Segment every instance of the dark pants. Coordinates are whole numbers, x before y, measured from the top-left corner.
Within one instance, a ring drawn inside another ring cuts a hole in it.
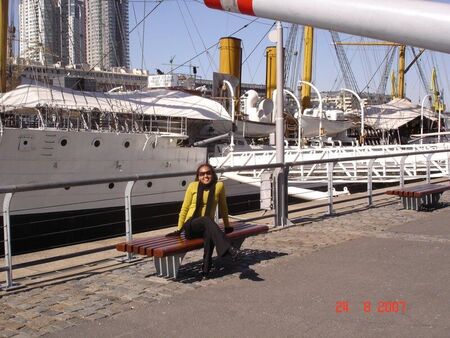
[[[195,238],[203,238],[204,242],[203,268],[203,272],[209,272],[212,264],[212,255],[215,246],[218,257],[226,254],[231,245],[230,240],[225,235],[225,234],[213,220],[208,217],[199,217],[188,221],[184,227],[186,237],[190,239]]]

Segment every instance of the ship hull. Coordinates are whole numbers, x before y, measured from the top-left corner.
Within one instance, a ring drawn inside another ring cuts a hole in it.
[[[62,246],[75,244],[120,236],[125,236],[125,216],[124,205],[115,207],[99,208],[68,210],[44,213],[32,213],[11,216],[11,247],[14,255]],[[147,231],[176,226],[181,205],[181,200],[176,202],[135,205],[132,208],[132,227],[133,234]],[[259,194],[245,194],[247,195],[232,196],[227,198],[229,206],[229,212],[234,215],[247,210],[254,210],[259,208]],[[0,240],[3,240],[3,232],[0,232]],[[0,247],[0,254],[3,254],[3,247]],[[3,222],[2,216],[0,222]]]
[[[160,138],[152,134],[144,134],[25,129],[5,128],[0,140],[0,186],[125,176],[144,173],[155,174],[195,170],[197,166],[207,160],[206,148],[176,146],[176,139]],[[111,182],[104,184],[14,193],[11,204],[11,227],[12,245],[14,254],[51,247],[76,243],[124,234],[125,224],[124,198],[126,183]],[[133,233],[176,225],[179,209],[187,186],[193,179],[193,175],[180,177],[137,181],[132,192],[132,205]],[[259,200],[256,196],[247,197],[257,191],[235,182],[227,181],[226,186],[232,212],[236,212]],[[0,194],[2,201],[4,196]]]

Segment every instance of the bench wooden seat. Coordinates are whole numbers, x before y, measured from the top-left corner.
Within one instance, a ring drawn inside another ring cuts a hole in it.
[[[188,239],[183,235],[173,237],[157,236],[133,240],[129,242],[122,242],[115,245],[118,251],[131,253],[154,257],[154,263],[158,275],[170,278],[176,278],[182,261],[186,253],[193,250],[199,249],[203,247],[203,239]],[[268,232],[269,227],[264,225],[260,225],[241,223],[232,224],[234,231],[226,235],[232,242],[235,247],[239,248],[246,237]]]
[[[443,192],[450,189],[450,185],[446,184],[433,184],[430,183],[411,187],[398,188],[385,191],[387,195],[396,195],[400,197],[402,202],[405,209],[411,210],[415,210],[419,211],[428,208],[437,208],[439,200]]]

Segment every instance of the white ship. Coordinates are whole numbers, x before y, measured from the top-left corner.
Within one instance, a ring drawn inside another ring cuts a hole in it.
[[[0,185],[4,186],[31,183],[122,176],[145,173],[192,171],[200,164],[207,161],[207,148],[190,146],[196,141],[226,133],[232,129],[231,117],[221,104],[212,100],[177,90],[161,89],[123,93],[92,93],[35,85],[23,85],[1,96],[0,102]],[[13,237],[18,238],[33,233],[66,231],[76,226],[91,226],[94,218],[97,224],[107,224],[106,229],[97,229],[97,237],[123,230],[123,197],[125,184],[112,183],[108,184],[15,194],[11,206],[13,221]],[[162,216],[170,214],[169,219],[174,220],[188,182],[193,179],[189,177],[138,182],[133,191],[133,200],[136,231],[140,225],[156,227],[168,224]],[[238,191],[230,191],[231,195],[242,193]],[[82,235],[72,234],[72,239]]]

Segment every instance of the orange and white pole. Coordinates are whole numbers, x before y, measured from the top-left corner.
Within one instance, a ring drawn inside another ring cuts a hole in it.
[[[269,0],[204,0],[205,5],[211,8],[265,18],[299,24],[387,41],[424,48],[426,49],[450,53],[450,34],[444,34],[450,31],[450,3],[422,0],[345,0],[283,0],[279,1]]]

